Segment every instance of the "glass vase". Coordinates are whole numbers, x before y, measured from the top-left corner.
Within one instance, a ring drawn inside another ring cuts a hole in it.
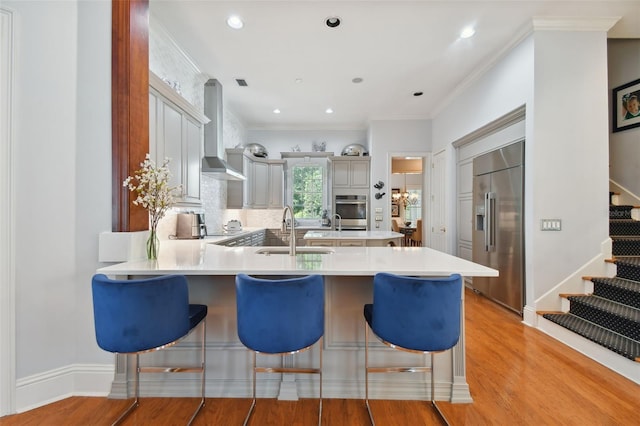
[[[156,260],[158,256],[160,242],[155,229],[151,229],[146,244],[146,248],[147,258],[150,260]]]

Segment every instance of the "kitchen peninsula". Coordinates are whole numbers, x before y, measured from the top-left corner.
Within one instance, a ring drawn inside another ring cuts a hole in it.
[[[135,277],[177,273],[186,275],[189,281],[191,302],[207,304],[210,310],[207,319],[207,397],[246,397],[250,395],[250,354],[239,341],[236,334],[235,275],[240,272],[253,275],[270,276],[289,276],[319,273],[325,277],[325,301],[326,317],[323,362],[323,387],[326,398],[364,398],[364,321],[362,317],[363,305],[372,301],[372,278],[378,272],[384,271],[404,275],[427,276],[444,276],[455,272],[465,276],[497,276],[497,271],[429,248],[417,247],[300,247],[297,256],[288,256],[287,247],[227,247],[215,244],[209,240],[163,241],[158,261],[130,261],[102,268],[96,272],[120,278]],[[463,326],[461,339],[454,349],[436,356],[436,399],[457,402],[472,402],[465,375],[465,343]],[[388,375],[371,384],[370,397],[381,399],[425,399],[425,375],[410,375],[406,378],[395,375]],[[285,377],[281,380],[259,380],[258,395],[295,400],[299,397],[317,397],[314,379],[303,377]],[[194,396],[197,391],[197,380],[173,382],[169,385],[146,381],[142,375],[141,390],[142,395],[161,395],[168,385],[173,395]],[[127,397],[127,359],[118,355],[111,397]],[[296,361],[287,358],[285,362],[317,362],[318,350],[311,350],[297,355]],[[383,363],[391,351],[374,351],[371,361]],[[278,357],[262,357],[262,363],[279,363]],[[178,347],[170,350],[178,357],[185,353]],[[393,351],[393,359],[398,360],[399,352]]]

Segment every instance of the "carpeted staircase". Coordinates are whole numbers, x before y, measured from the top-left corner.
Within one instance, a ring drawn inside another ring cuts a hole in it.
[[[570,301],[570,310],[565,313],[545,313],[543,317],[611,350],[627,358],[640,363],[640,221],[632,219],[633,206],[621,206],[610,204],[610,236],[612,240],[612,251],[617,270],[616,276],[612,278],[584,277],[593,283],[593,293],[588,295],[563,295]]]

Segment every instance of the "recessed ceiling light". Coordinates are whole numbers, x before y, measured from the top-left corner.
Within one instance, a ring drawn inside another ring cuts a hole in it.
[[[227,20],[227,25],[232,28],[235,29],[239,29],[243,28],[243,22],[242,20],[239,16],[235,15],[231,15]]]
[[[423,95],[423,92],[419,91],[418,92],[414,92],[413,95],[413,96],[418,97]]]
[[[331,108],[328,108],[324,111],[328,114],[331,114],[335,111]]]
[[[303,79],[301,78],[296,78],[295,80],[296,84],[297,82],[298,84],[303,82]]]
[[[357,78],[353,78],[352,81],[354,83],[359,83],[363,82],[363,79],[359,77],[355,77]]]
[[[475,29],[473,27],[469,26],[469,27],[464,28],[460,34],[460,37],[464,39],[472,37],[475,33]]]
[[[281,110],[277,108],[273,110],[273,113],[276,114],[280,114],[281,112]]]
[[[341,20],[339,17],[335,16],[331,17],[326,18],[325,23],[328,27],[333,28],[337,27],[341,24]]]

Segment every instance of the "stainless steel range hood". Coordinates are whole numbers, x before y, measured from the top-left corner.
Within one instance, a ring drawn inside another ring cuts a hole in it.
[[[246,178],[238,171],[229,166],[224,160],[223,139],[223,108],[222,85],[216,79],[210,79],[205,83],[204,90],[204,114],[212,120],[204,126],[204,156],[202,160],[202,173],[222,180],[245,180]]]

